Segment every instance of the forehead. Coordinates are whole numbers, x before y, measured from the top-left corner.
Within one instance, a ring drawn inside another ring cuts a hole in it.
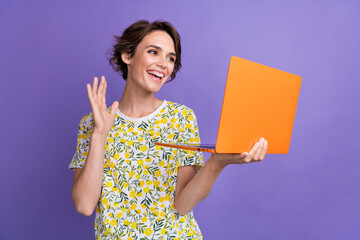
[[[174,43],[170,35],[167,33],[163,31],[155,30],[157,31],[153,31],[147,34],[139,44],[139,48],[145,48],[150,45],[155,45],[161,48],[165,51],[170,52],[175,52],[175,48]]]

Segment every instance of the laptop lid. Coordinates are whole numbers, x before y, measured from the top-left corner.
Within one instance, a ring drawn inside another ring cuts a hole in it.
[[[301,77],[296,75],[241,58],[233,56],[230,61],[221,114],[216,144],[216,152],[221,153],[236,153],[249,152],[253,145],[263,136],[268,142],[268,153],[286,154],[289,149],[295,115],[300,89],[301,81]]]

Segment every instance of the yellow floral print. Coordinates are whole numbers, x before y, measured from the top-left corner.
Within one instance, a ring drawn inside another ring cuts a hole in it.
[[[195,165],[199,168],[203,163],[203,158],[200,152],[180,150],[165,147],[155,146],[154,142],[183,143],[199,143],[200,141],[195,114],[190,108],[180,104],[165,101],[154,113],[142,118],[131,118],[124,115],[118,110],[115,118],[114,125],[109,133],[104,151],[104,163],[103,186],[95,217],[95,231],[96,239],[137,239],[141,240],[160,239],[168,240],[173,239],[202,239],[201,233],[192,211],[182,216],[174,208],[174,200],[178,166]],[[71,169],[83,167],[88,154],[91,133],[93,129],[93,118],[91,112],[80,120],[77,144],[77,149],[69,167]]]

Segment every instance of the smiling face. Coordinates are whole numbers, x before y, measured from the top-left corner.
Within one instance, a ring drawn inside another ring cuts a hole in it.
[[[167,81],[174,69],[174,65],[176,58],[174,43],[170,35],[163,31],[156,30],[147,34],[137,47],[133,57],[131,57],[127,54],[122,54],[122,60],[127,64],[128,70],[128,76],[127,81],[139,90],[140,88],[147,92],[152,93],[159,91],[162,85]]]

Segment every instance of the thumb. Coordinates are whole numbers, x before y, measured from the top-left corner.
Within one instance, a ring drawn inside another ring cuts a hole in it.
[[[244,158],[248,156],[250,154],[248,152],[244,152],[240,154],[242,155],[241,156]]]
[[[114,117],[119,104],[119,102],[118,101],[114,101],[111,107],[110,114],[113,118]]]

